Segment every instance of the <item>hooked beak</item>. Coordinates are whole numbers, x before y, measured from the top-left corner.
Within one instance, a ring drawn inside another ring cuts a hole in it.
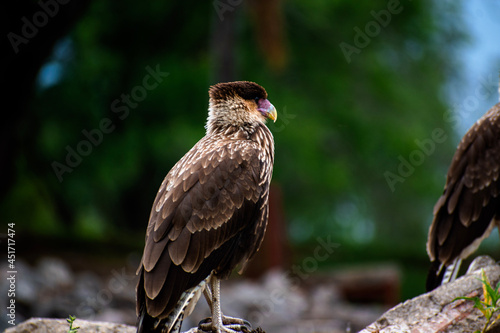
[[[267,99],[264,99],[259,101],[259,105],[258,109],[262,114],[265,118],[273,120],[274,123],[277,119],[277,112],[275,108]]]

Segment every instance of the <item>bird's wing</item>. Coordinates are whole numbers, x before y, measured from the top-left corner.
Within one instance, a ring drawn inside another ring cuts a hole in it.
[[[455,153],[449,169],[443,195],[439,199],[434,208],[434,219],[430,228],[427,249],[429,255],[432,261],[436,260],[448,266],[456,257],[465,257],[475,250],[482,237],[486,237],[491,229],[490,224],[495,215],[500,212],[499,206],[500,200],[499,192],[500,188],[499,174],[500,162],[500,102],[491,109],[469,130],[460,143]]]
[[[249,258],[260,244],[267,220],[267,207],[269,179],[261,170],[267,169],[265,164],[270,162],[263,155],[259,146],[248,140],[219,142],[202,139],[199,143],[182,158],[167,175],[160,188],[153,206],[146,235],[146,243],[142,261],[143,287],[145,291],[147,311],[153,317],[165,317],[175,306],[183,291],[196,285],[208,276],[214,268],[217,272],[232,270],[239,262]]]

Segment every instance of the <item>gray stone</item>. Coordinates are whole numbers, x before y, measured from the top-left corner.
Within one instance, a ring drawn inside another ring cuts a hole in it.
[[[428,293],[424,294],[400,304],[389,310],[376,321],[359,333],[368,333],[375,332],[382,333],[405,332],[419,333],[450,332],[471,332],[482,329],[487,319],[478,310],[473,308],[473,302],[462,300],[453,301],[456,298],[462,296],[473,297],[482,295],[481,270],[483,268],[490,283],[495,286],[500,280],[500,266],[490,258],[479,257],[470,265],[474,267],[465,275]],[[498,332],[498,324],[487,332]]]
[[[71,286],[74,278],[70,268],[65,262],[60,259],[56,258],[51,258],[47,257],[40,260],[38,264],[38,271],[40,275],[46,286],[51,288],[60,287],[66,287]]]
[[[33,318],[28,320],[13,327],[7,329],[4,333],[67,333],[69,328],[69,323],[64,319]],[[137,328],[121,324],[102,322],[95,322],[77,319],[76,319],[72,327],[80,327],[77,333],[135,333]]]
[[[69,328],[69,323],[64,319],[32,318],[16,326],[7,329],[4,333],[67,333]],[[78,333],[136,333],[136,327],[127,325],[114,323],[82,320],[76,319],[73,324],[73,328],[79,327]],[[266,333],[259,327],[250,333]],[[187,332],[194,333],[199,333],[198,329],[194,328]]]

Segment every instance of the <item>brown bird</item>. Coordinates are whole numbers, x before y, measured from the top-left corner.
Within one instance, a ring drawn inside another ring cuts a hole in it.
[[[461,260],[466,258],[477,249],[482,240],[488,237],[500,217],[500,182],[499,178],[500,160],[500,103],[493,107],[471,127],[462,139],[453,157],[447,176],[444,192],[435,205],[434,210],[434,218],[429,231],[427,246],[427,251],[432,263],[427,279],[427,290],[432,290],[441,284],[456,279]]]
[[[255,254],[262,242],[267,224],[269,188],[274,163],[274,143],[272,134],[265,124],[266,119],[276,120],[277,114],[273,105],[268,101],[266,90],[254,82],[239,81],[217,84],[209,88],[209,109],[205,136],[177,162],[164,179],[156,196],[150,215],[145,240],[145,247],[138,272],[139,278],[137,293],[138,332],[179,332],[184,317],[190,314],[203,292],[211,309],[212,315],[199,329],[217,332],[243,331],[251,328],[247,321],[223,316],[220,307],[220,279],[227,278],[237,265],[243,266]]]

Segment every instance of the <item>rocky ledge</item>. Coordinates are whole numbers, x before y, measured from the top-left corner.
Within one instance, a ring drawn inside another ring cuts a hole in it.
[[[401,303],[385,313],[376,321],[359,333],[394,333],[398,332],[427,333],[473,332],[482,330],[486,322],[486,318],[479,310],[475,309],[472,301],[459,300],[453,301],[458,297],[465,296],[469,297],[482,296],[481,268],[483,269],[491,285],[495,287],[500,280],[500,266],[491,258],[487,256],[479,256],[471,263],[466,274],[453,282],[444,285],[432,291]],[[495,324],[487,333],[500,332],[500,325]]]
[[[500,267],[491,257],[483,256],[475,259],[470,266],[466,275],[449,284],[442,286],[431,292],[419,296],[399,304],[385,313],[377,320],[364,329],[359,333],[393,333],[400,332],[423,333],[471,332],[483,329],[486,319],[479,310],[473,307],[473,302],[461,300],[454,301],[457,297],[464,296],[473,297],[478,296],[482,297],[481,269],[483,269],[492,286],[496,286],[500,279]],[[64,319],[33,318],[8,329],[4,333],[68,333],[69,323]],[[77,319],[73,325],[80,327],[77,333],[135,333],[135,327],[121,324],[83,320]],[[500,332],[500,323],[488,330],[489,333]],[[330,330],[324,328],[320,331],[331,333],[340,331],[334,328]],[[262,332],[260,329],[255,331]]]
[[[36,318],[32,318],[14,327],[7,329],[4,333],[68,333],[69,326],[68,322],[64,319]],[[136,333],[136,327],[122,324],[113,323],[82,320],[76,319],[73,324],[74,328],[79,327],[77,331],[79,333]],[[262,329],[258,328],[250,333],[265,333]]]
[[[34,318],[32,318],[26,321],[6,330],[5,333],[68,333],[69,327],[68,322],[64,319]],[[79,333],[136,333],[136,328],[131,326],[121,324],[105,322],[91,321],[76,319],[73,324],[73,327],[81,327],[76,331]]]

